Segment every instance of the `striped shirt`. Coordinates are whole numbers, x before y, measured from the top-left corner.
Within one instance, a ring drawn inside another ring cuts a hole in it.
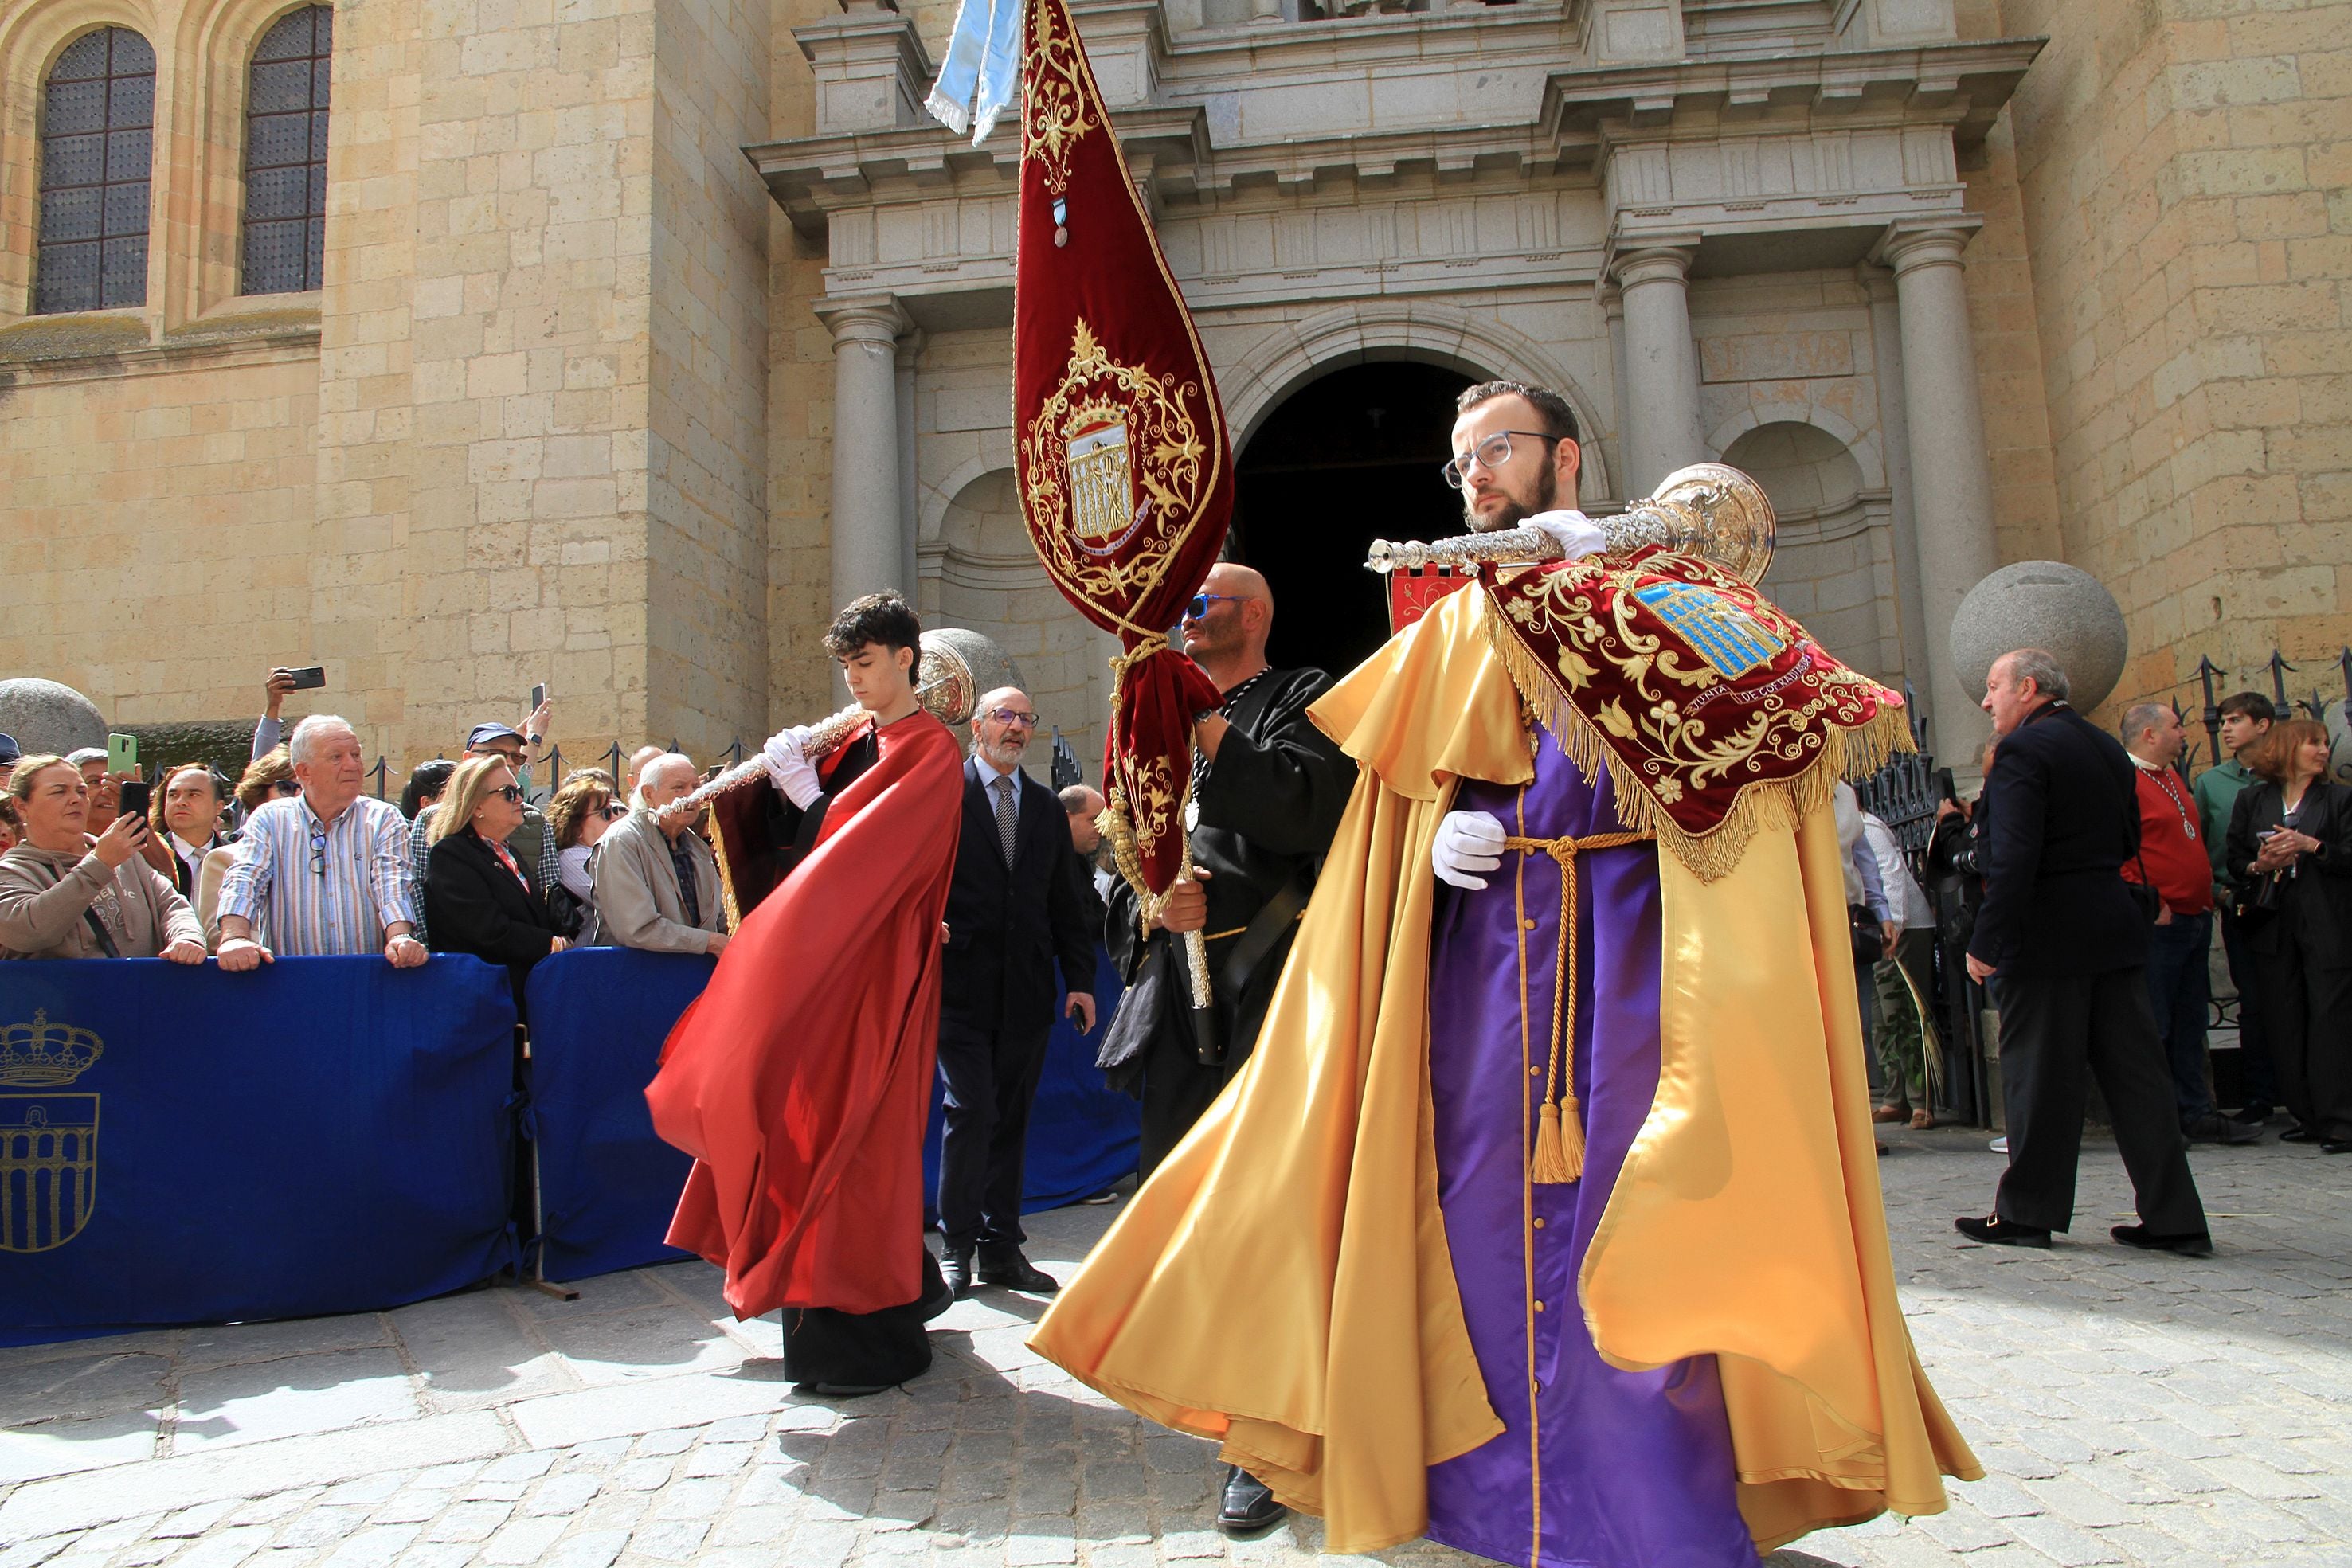
[[[397,923],[416,924],[415,903],[404,851],[407,824],[391,803],[362,796],[330,824],[321,823],[305,797],[269,800],[251,814],[220,894],[219,916],[240,915],[251,923],[257,939],[279,956],[379,955],[386,944],[385,927]]]

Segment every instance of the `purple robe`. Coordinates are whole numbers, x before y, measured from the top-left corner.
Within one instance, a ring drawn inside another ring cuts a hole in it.
[[[1737,1507],[1731,1438],[1715,1361],[1700,1355],[1644,1374],[1612,1369],[1594,1351],[1575,1281],[1624,1157],[1654,1102],[1660,1069],[1661,911],[1654,842],[1580,853],[1573,1077],[1588,1139],[1581,1181],[1537,1186],[1526,1179],[1549,1058],[1560,912],[1559,867],[1542,852],[1526,857],[1524,933],[1513,891],[1521,856],[1510,851],[1479,893],[1441,887],[1433,932],[1430,1056],[1440,1203],[1470,1338],[1504,1434],[1428,1471],[1431,1539],[1499,1562],[1541,1568],[1755,1568],[1759,1555]],[[1624,831],[1606,777],[1595,787],[1547,735],[1522,806],[1517,788],[1465,780],[1454,809],[1492,812],[1515,837],[1582,836]],[[1523,1048],[1517,950],[1526,936],[1528,1014]]]

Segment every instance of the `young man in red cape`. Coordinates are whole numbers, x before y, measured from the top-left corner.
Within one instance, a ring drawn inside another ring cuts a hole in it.
[[[719,797],[733,897],[760,887],[705,990],[674,1026],[647,1099],[658,1134],[697,1157],[667,1239],[726,1269],[725,1297],[740,1319],[782,1309],[785,1375],[823,1394],[869,1394],[919,1375],[931,1361],[924,1324],[953,1301],[924,1241],[921,1150],[931,1093],[940,994],[942,920],[959,839],[961,752],[949,728],[916,703],[919,622],[896,592],[856,600],[833,621],[824,641],[866,717],[843,745],[813,758],[806,728],[786,729],[764,752],[774,790],[743,790]]]

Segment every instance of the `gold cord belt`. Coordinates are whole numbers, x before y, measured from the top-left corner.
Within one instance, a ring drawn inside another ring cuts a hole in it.
[[[1559,868],[1561,895],[1552,1025],[1545,1090],[1529,1178],[1538,1184],[1561,1184],[1581,1179],[1584,1145],[1573,1081],[1572,1043],[1577,975],[1575,941],[1578,895],[1577,856],[1582,852],[1621,847],[1655,839],[1653,833],[1625,831],[1553,838],[1525,837],[1525,788],[1520,789],[1517,823],[1523,834],[1505,838],[1505,848],[1522,852],[1514,882],[1517,917],[1523,1057],[1528,1050],[1527,976],[1527,933],[1532,923],[1527,919],[1524,876],[1528,857],[1538,852],[1550,856]]]

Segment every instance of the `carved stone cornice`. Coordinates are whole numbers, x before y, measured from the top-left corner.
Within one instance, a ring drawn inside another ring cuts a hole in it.
[[[1395,266],[1479,266],[1487,286],[1535,280],[1591,275],[1603,238],[1624,249],[1674,232],[1703,235],[1712,271],[1748,270],[1792,230],[1838,231],[1811,265],[1852,265],[1890,223],[1957,219],[1965,211],[1954,144],[1980,135],[2042,44],[2033,37],[1561,69],[1559,59],[1579,45],[1580,6],[1538,1],[1324,23],[1215,29],[1170,37],[1157,0],[1080,0],[1075,8],[1104,85],[1125,155],[1187,283],[1235,275],[1215,254],[1232,223],[1324,225],[1344,212],[1416,229],[1364,264],[1388,287]],[[979,148],[921,118],[914,123],[877,123],[745,149],[775,199],[802,234],[828,239],[834,291],[895,290],[922,315],[938,297],[1010,287],[1018,130],[1009,120]],[[871,61],[896,14],[870,13],[802,28],[845,43],[836,58]],[[1496,246],[1471,208],[1502,195],[1522,207],[1517,242]],[[1252,267],[1267,277],[1333,271],[1328,261],[1285,259],[1280,238]],[[928,88],[893,63],[892,116]],[[1598,227],[1574,209],[1599,193]]]

